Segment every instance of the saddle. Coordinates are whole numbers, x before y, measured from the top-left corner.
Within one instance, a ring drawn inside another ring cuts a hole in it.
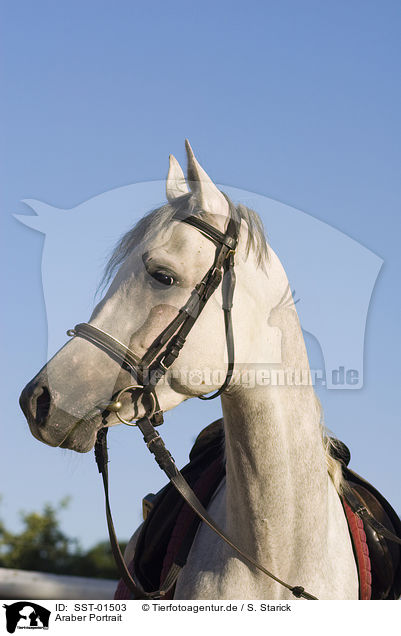
[[[364,600],[371,599],[398,599],[401,594],[401,546],[389,538],[391,533],[401,538],[401,521],[387,500],[369,483],[349,468],[350,452],[340,440],[333,440],[332,455],[342,463],[344,482],[344,491],[341,498],[348,524],[359,575],[359,598]],[[138,539],[134,558],[128,569],[135,580],[139,581],[145,591],[159,589],[167,574],[172,563],[184,566],[200,522],[199,518],[183,500],[171,483],[155,494],[148,494],[143,501],[144,523]],[[225,474],[223,421],[217,420],[200,432],[189,455],[190,460],[181,472],[202,503],[206,508]],[[116,599],[134,598],[124,582],[120,581],[115,595]],[[164,598],[173,598],[173,590]],[[387,536],[383,536],[387,529]]]

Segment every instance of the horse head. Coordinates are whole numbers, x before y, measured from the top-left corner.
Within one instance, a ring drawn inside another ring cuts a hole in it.
[[[108,334],[142,358],[158,337],[178,314],[213,263],[217,246],[198,229],[176,218],[191,215],[198,216],[222,234],[227,230],[230,217],[230,205],[197,161],[187,141],[188,172],[186,180],[177,160],[171,155],[166,185],[167,203],[147,215],[121,239],[110,260],[107,272],[111,284],[90,318],[90,325]],[[121,396],[121,408],[118,414],[108,407],[123,389],[134,384],[130,371],[122,362],[85,339],[77,337],[68,342],[45,366],[25,388],[21,394],[20,403],[34,436],[46,444],[87,452],[93,447],[98,429],[142,416],[146,409],[140,391],[125,391]],[[274,320],[274,308],[280,305],[287,284],[285,275],[274,253],[269,248],[269,256],[258,215],[240,205],[237,210],[241,228],[235,258],[236,283],[233,316],[236,360],[247,364],[265,360],[277,361],[280,356],[280,334]],[[220,387],[227,369],[225,327],[222,309],[222,294],[219,288],[211,297],[188,336],[185,346],[157,386],[157,399],[161,410],[167,411],[189,398],[203,395]],[[269,279],[269,294],[260,293],[266,288],[267,273],[273,266],[277,274]],[[227,391],[236,391],[234,383]]]

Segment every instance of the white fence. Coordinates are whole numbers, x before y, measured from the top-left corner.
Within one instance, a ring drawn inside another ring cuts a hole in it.
[[[30,571],[0,568],[0,598],[5,600],[12,599],[16,600],[43,599],[54,600],[61,599],[112,599],[117,585],[117,581],[106,579],[99,579],[60,575]]]

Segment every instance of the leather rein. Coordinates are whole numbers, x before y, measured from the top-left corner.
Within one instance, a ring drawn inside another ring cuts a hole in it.
[[[216,245],[214,262],[199,284],[194,288],[188,300],[169,324],[154,341],[141,359],[134,352],[108,333],[88,323],[80,323],[66,333],[72,337],[81,337],[101,349],[128,369],[135,378],[135,383],[119,391],[112,402],[104,409],[115,413],[121,422],[139,428],[146,444],[156,461],[186,502],[205,524],[249,564],[292,592],[295,597],[310,600],[318,600],[301,586],[293,586],[281,580],[237,546],[213,520],[180,472],[155,427],[163,423],[163,413],[160,408],[155,389],[157,384],[177,358],[191,330],[210,297],[222,282],[223,307],[228,358],[228,366],[225,380],[220,388],[210,396],[198,396],[205,400],[216,398],[228,387],[234,370],[234,344],[231,312],[235,285],[234,255],[238,242],[240,224],[235,207],[227,197],[230,214],[225,234],[195,215],[185,216],[177,212],[172,220],[182,221],[194,227]],[[153,592],[146,592],[138,581],[134,580],[126,565],[117,540],[110,507],[108,481],[107,426],[98,431],[95,449],[96,461],[103,480],[107,522],[112,552],[123,580],[135,598],[163,598],[175,584],[183,566],[173,563],[160,589]],[[119,414],[122,394],[129,392],[140,391],[143,402],[148,409],[145,416],[126,420]]]

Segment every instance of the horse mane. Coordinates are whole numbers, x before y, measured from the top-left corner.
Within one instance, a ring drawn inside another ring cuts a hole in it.
[[[337,492],[341,495],[343,491],[343,483],[344,479],[342,465],[340,461],[333,456],[332,448],[335,448],[335,444],[329,430],[326,426],[324,420],[324,412],[319,399],[315,393],[315,397],[320,414],[320,429],[322,442],[325,455],[325,459],[328,473],[332,481]]]
[[[114,249],[106,265],[100,287],[104,289],[117,269],[125,260],[136,246],[142,242],[146,242],[168,226],[175,214],[185,213],[203,218],[213,224],[212,215],[206,213],[200,209],[195,196],[191,193],[182,196],[169,203],[152,210],[143,217],[129,230],[121,237]],[[244,221],[248,230],[246,245],[246,257],[252,251],[256,255],[257,266],[264,268],[269,256],[268,249],[268,244],[262,220],[257,212],[239,203],[236,208],[239,219]],[[323,411],[320,402],[316,396],[321,415],[320,420],[320,426],[322,442],[328,473],[337,491],[341,494],[343,478],[341,464],[331,453],[332,440],[324,423]]]

